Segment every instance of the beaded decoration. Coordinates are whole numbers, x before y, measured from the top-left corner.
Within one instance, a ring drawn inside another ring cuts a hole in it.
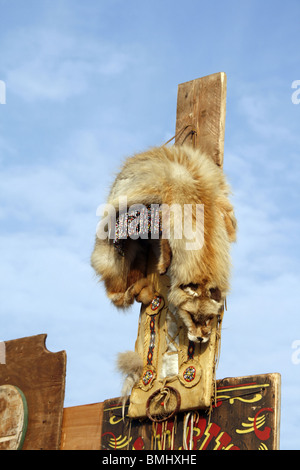
[[[183,373],[183,377],[186,382],[192,382],[195,378],[196,374],[196,370],[194,366],[190,366],[186,368]]]
[[[125,251],[124,242],[129,237],[134,240],[139,238],[144,239],[148,239],[149,234],[152,239],[158,239],[162,232],[162,219],[161,212],[158,204],[152,204],[146,206],[142,205],[137,209],[130,210],[122,213],[117,217],[114,229],[114,233],[110,232],[110,238],[112,238],[114,246],[121,256],[125,256]]]
[[[188,359],[190,360],[194,358],[195,348],[195,343],[193,341],[189,341],[188,350]]]
[[[152,370],[148,369],[148,371],[147,369],[143,375],[142,379],[143,383],[145,386],[149,384],[153,378],[154,376],[154,374]]]
[[[155,339],[156,335],[155,326],[155,316],[152,316],[150,322],[150,340],[148,352],[147,357],[147,365],[152,365],[153,357],[153,353],[155,345]]]
[[[161,304],[161,297],[157,296],[152,300],[151,305],[151,310],[154,311],[158,309]]]

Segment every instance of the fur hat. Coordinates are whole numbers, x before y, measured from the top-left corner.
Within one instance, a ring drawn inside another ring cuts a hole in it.
[[[236,239],[236,221],[231,203],[228,198],[230,190],[222,170],[209,157],[190,146],[174,146],[154,148],[127,159],[112,186],[107,202],[106,210],[99,224],[91,264],[105,285],[107,295],[117,307],[127,308],[136,299],[146,303],[150,301],[154,292],[147,280],[147,263],[149,247],[157,254],[157,271],[161,274],[167,273],[170,279],[169,302],[179,308],[189,299],[197,300],[202,314],[218,313],[214,303],[220,304],[228,292],[230,271],[230,243]],[[142,234],[141,207],[129,209],[135,204],[145,208],[147,229]],[[133,235],[120,236],[122,220],[126,230],[130,228],[129,221],[133,222]],[[150,208],[159,210],[158,218],[149,222],[149,215],[155,212]],[[148,234],[154,234],[158,222],[159,228],[153,237]],[[140,237],[135,236],[140,229]]]

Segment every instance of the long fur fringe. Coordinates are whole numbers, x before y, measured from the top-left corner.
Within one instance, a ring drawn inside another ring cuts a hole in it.
[[[143,367],[143,361],[139,354],[134,351],[126,351],[118,354],[117,361],[117,367],[119,371],[124,376],[124,380],[123,385],[121,392],[122,400],[122,415],[124,420],[125,406],[127,398],[131,393],[132,388],[137,384],[140,379],[142,373]]]

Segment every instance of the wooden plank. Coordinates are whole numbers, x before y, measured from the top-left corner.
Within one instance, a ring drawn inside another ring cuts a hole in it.
[[[180,145],[184,143],[192,145],[211,156],[219,166],[223,165],[226,105],[226,87],[227,81],[225,73],[221,72],[180,84],[178,88],[176,126],[176,136],[175,143]]]
[[[66,362],[66,355],[65,350],[54,354],[45,348],[46,334],[34,336],[5,342],[6,356],[6,364],[0,364],[0,385],[10,385],[17,386],[25,396],[28,408],[28,425],[24,443],[23,450],[54,450],[59,449],[61,432],[65,384]]]
[[[122,421],[122,409],[120,398],[104,401],[101,446],[102,450],[180,450],[184,449],[193,450],[275,450],[279,449],[280,407],[280,374],[274,373],[247,377],[229,378],[217,381],[217,400],[212,409],[210,417],[205,410],[196,410],[186,413],[180,413],[176,416],[162,423],[154,423],[149,420],[137,420],[126,418]]]
[[[94,404],[64,408],[62,428],[61,450],[100,450],[101,440],[103,402]]]

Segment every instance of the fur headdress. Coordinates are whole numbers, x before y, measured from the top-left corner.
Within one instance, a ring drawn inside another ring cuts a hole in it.
[[[223,301],[229,289],[230,259],[229,251],[230,243],[235,240],[236,222],[232,206],[228,198],[230,191],[222,169],[215,164],[212,159],[199,151],[187,146],[165,146],[151,149],[127,159],[112,186],[107,202],[107,209],[100,223],[91,260],[92,266],[105,284],[107,295],[117,307],[127,308],[136,299],[146,303],[152,299],[153,291],[146,278],[148,249],[150,245],[157,256],[157,269],[160,274],[167,272],[170,279],[169,302],[176,307],[182,306],[183,301],[182,292],[198,301],[203,314],[218,313],[214,305]],[[120,236],[121,224],[129,230],[132,219],[135,236],[141,230],[141,217],[137,225],[137,218],[142,215],[140,207],[129,210],[133,204],[142,205],[147,211],[148,232],[140,237],[124,235]],[[153,233],[157,221],[159,221],[159,236],[152,237],[145,234]],[[155,222],[149,220],[149,215],[154,213],[151,208],[160,211]]]

